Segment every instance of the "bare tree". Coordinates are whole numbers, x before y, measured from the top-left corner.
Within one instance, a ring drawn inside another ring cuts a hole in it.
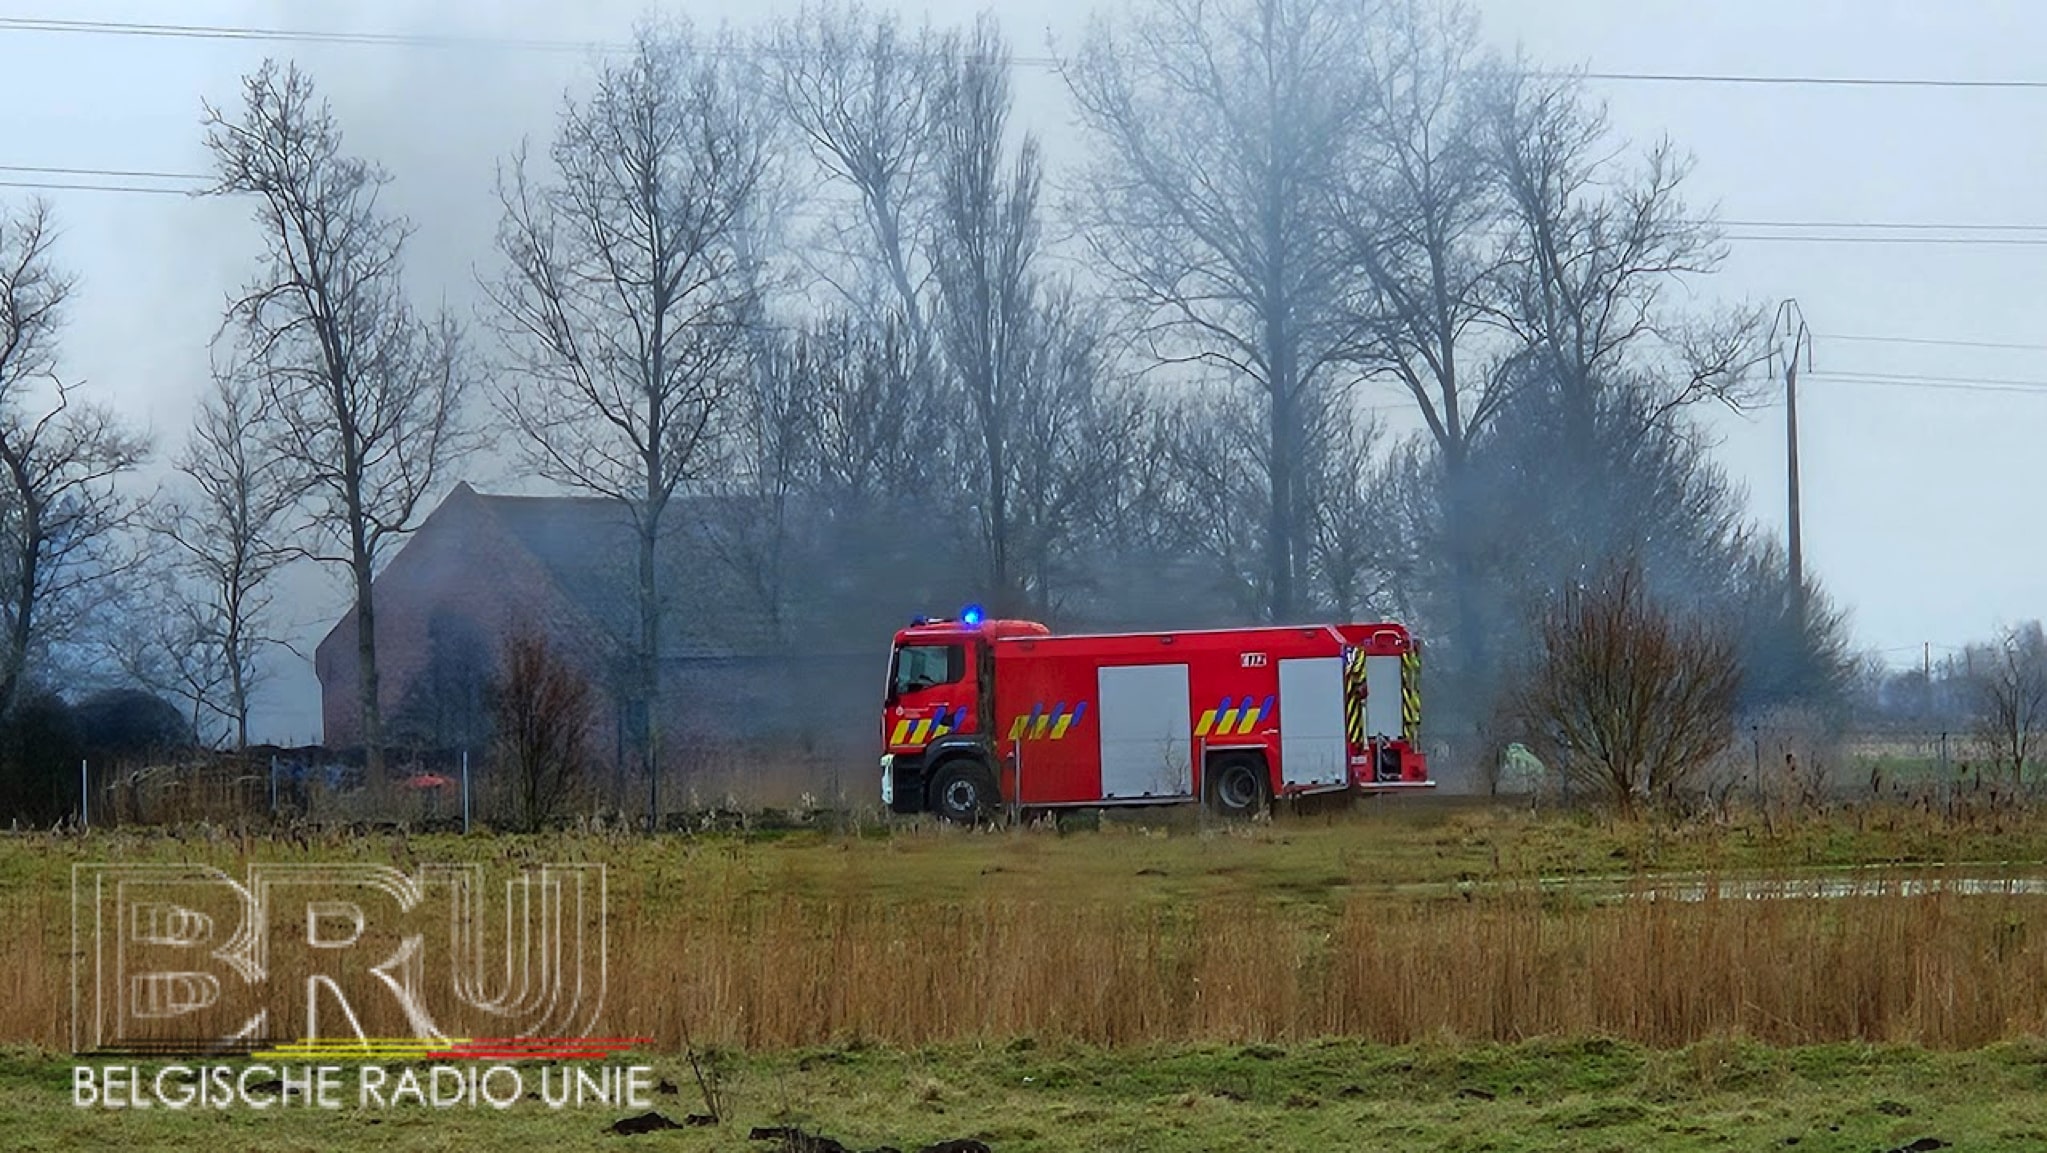
[[[859,326],[843,319],[826,319],[804,337],[805,352],[799,363],[818,377],[812,386],[814,455],[820,497],[830,505],[857,514],[878,505],[917,500],[930,495],[931,482],[943,460],[934,449],[939,422],[934,397],[919,379],[919,362],[903,325],[891,321],[876,327]]]
[[[1256,484],[1269,446],[1255,427],[1236,419],[1240,406],[1236,397],[1221,389],[1201,388],[1161,400],[1144,430],[1141,457],[1161,463],[1134,513],[1149,514],[1157,549],[1167,555],[1194,556],[1207,560],[1234,615],[1248,620],[1270,610],[1269,573],[1261,562],[1263,493]]]
[[[1507,205],[1486,149],[1487,75],[1497,67],[1479,48],[1477,19],[1463,0],[1395,0],[1378,8],[1380,33],[1359,45],[1367,82],[1364,179],[1334,188],[1336,221],[1365,276],[1355,297],[1357,357],[1361,370],[1392,377],[1413,399],[1437,456],[1441,491],[1436,494],[1453,645],[1463,670],[1483,682],[1491,640],[1476,603],[1481,596],[1475,504],[1480,500],[1469,467],[1476,440],[1501,410],[1513,373],[1497,324],[1509,245],[1502,236]]]
[[[2038,620],[2006,629],[1969,662],[1975,669],[1977,701],[1976,733],[1992,764],[2005,769],[2014,788],[2023,785],[2026,765],[2038,759],[2043,740],[2047,740],[2047,639]]]
[[[388,550],[419,524],[427,500],[463,447],[458,416],[465,388],[457,328],[446,311],[430,319],[417,315],[405,296],[402,256],[410,225],[378,204],[389,175],[371,163],[347,154],[331,107],[317,97],[311,78],[295,66],[269,62],[245,79],[239,115],[206,105],[206,141],[217,171],[216,193],[251,195],[265,247],[262,269],[228,310],[241,357],[258,380],[269,450],[285,461],[309,524],[307,556],[344,567],[351,585],[356,621],[361,733],[372,772],[382,772],[384,759],[373,579]]]
[[[1357,348],[1366,368],[1390,374],[1412,397],[1450,472],[1460,472],[1475,436],[1498,411],[1504,396],[1504,374],[1486,371],[1488,323],[1498,312],[1501,274],[1509,249],[1499,238],[1506,205],[1485,147],[1485,76],[1497,66],[1480,55],[1476,17],[1462,0],[1395,0],[1381,8],[1380,34],[1359,45],[1368,80],[1362,91],[1369,113],[1363,141],[1369,181],[1333,187],[1335,218],[1365,275],[1358,298]]]
[[[707,536],[712,548],[747,588],[777,643],[786,640],[797,565],[796,552],[805,496],[815,490],[815,448],[820,384],[825,370],[814,361],[821,349],[800,335],[792,338],[766,337],[757,345],[753,368],[731,406],[735,416],[726,454],[731,461],[723,476],[727,499],[707,510]]]
[[[824,242],[813,247],[843,259],[850,267],[835,269],[809,259],[810,268],[837,289],[847,305],[873,325],[894,314],[904,324],[916,364],[925,365],[933,350],[928,301],[932,235],[931,205],[936,168],[936,108],[944,78],[945,39],[926,26],[907,30],[894,12],[870,12],[857,1],[811,8],[775,31],[780,107],[800,135],[830,192],[851,196],[850,211],[827,211]]]
[[[1265,404],[1265,608],[1280,619],[1294,612],[1309,533],[1308,497],[1298,466],[1314,401],[1336,385],[1340,362],[1353,343],[1345,307],[1362,272],[1330,220],[1331,191],[1362,169],[1357,147],[1367,114],[1356,47],[1373,34],[1353,0],[1163,0],[1122,29],[1099,23],[1066,72],[1067,83],[1098,145],[1084,197],[1091,252],[1148,319],[1141,334],[1160,361],[1207,364],[1252,387]]]
[[[1498,316],[1532,358],[1536,369],[1562,389],[1568,442],[1590,451],[1600,393],[1607,388],[1634,387],[1653,390],[1660,414],[1709,397],[1739,406],[1745,398],[1751,369],[1764,360],[1762,318],[1756,310],[1734,310],[1710,318],[1666,308],[1665,296],[1688,277],[1714,272],[1726,256],[1718,229],[1682,198],[1689,163],[1667,139],[1652,146],[1632,169],[1619,163],[1603,108],[1588,104],[1576,81],[1523,68],[1497,73],[1490,105],[1488,149],[1516,234],[1507,270],[1510,295]]]
[[[580,672],[557,655],[539,636],[517,635],[506,641],[499,675],[492,683],[490,695],[495,713],[497,762],[510,783],[512,807],[518,829],[538,831],[557,814],[562,804],[590,778],[595,763],[589,746],[593,719],[591,684]]]
[[[1319,603],[1341,619],[1357,619],[1357,615],[1383,607],[1396,567],[1387,506],[1387,487],[1377,448],[1381,429],[1369,415],[1344,404],[1320,415],[1311,426],[1310,451],[1303,463],[1312,508],[1306,574],[1312,579]]]
[[[1703,622],[1679,620],[1649,598],[1638,571],[1630,565],[1610,569],[1596,583],[1571,589],[1542,618],[1537,663],[1524,676],[1515,707],[1539,757],[1628,813],[1646,802],[1669,799],[1728,746],[1733,737],[1740,675],[1733,644]]]
[[[1148,404],[1135,385],[1114,380],[1107,333],[1098,322],[1094,303],[1079,295],[1070,283],[1059,283],[1041,292],[1024,337],[1024,378],[1009,436],[1013,474],[1009,507],[1014,543],[1010,555],[1029,606],[1043,616],[1060,607],[1060,591],[1081,596],[1122,544],[1118,499],[1136,465]]]
[[[589,99],[565,107],[550,156],[557,181],[535,185],[521,156],[499,188],[505,215],[498,242],[509,269],[487,287],[508,363],[496,399],[503,417],[520,432],[532,467],[549,478],[620,502],[635,526],[639,635],[632,647],[643,718],[640,752],[651,783],[658,757],[662,599],[656,556],[670,504],[682,486],[710,475],[718,460],[716,439],[729,404],[747,382],[758,281],[747,268],[751,205],[769,165],[766,117],[733,64],[731,44],[697,44],[687,24],[647,24],[637,30],[631,52],[604,64]]]
[[[212,389],[200,402],[188,442],[175,460],[186,490],[157,505],[147,526],[169,548],[168,579],[182,583],[179,611],[158,617],[157,642],[169,676],[162,686],[191,705],[196,731],[207,713],[226,721],[235,749],[247,747],[251,695],[258,683],[258,652],[275,641],[268,624],[273,600],[266,583],[292,555],[286,540],[286,518],[297,497],[286,459],[271,454],[260,438],[269,421],[257,383],[231,366],[214,371]]]
[[[940,304],[938,327],[949,370],[967,405],[966,461],[972,462],[974,503],[985,552],[986,578],[994,608],[1020,608],[1027,595],[1017,556],[1014,439],[1025,391],[1037,285],[1032,268],[1039,236],[1037,208],[1041,171],[1037,142],[1027,134],[1011,157],[1007,128],[1011,105],[1009,52],[992,17],[983,16],[970,39],[949,51],[939,110],[939,233],[936,245],[936,275]]]
[[[58,377],[58,342],[73,281],[56,268],[51,254],[55,236],[48,205],[38,202],[21,211],[0,211],[0,713],[14,708],[33,653],[62,637],[88,607],[89,595],[133,562],[117,552],[117,532],[131,520],[135,505],[117,491],[116,480],[146,459],[146,442],[123,428],[109,409],[76,399],[76,388]]]

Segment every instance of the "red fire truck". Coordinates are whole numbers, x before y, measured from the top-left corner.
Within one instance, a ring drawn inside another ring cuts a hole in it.
[[[958,619],[921,618],[896,634],[881,727],[882,800],[896,813],[932,812],[951,822],[978,822],[1009,806],[1040,808],[1205,802],[1222,815],[1249,816],[1277,797],[1433,788],[1419,741],[1419,648],[1404,626],[1389,623],[1267,627],[1103,635],[1053,635],[1042,623],[986,618],[971,605]]]

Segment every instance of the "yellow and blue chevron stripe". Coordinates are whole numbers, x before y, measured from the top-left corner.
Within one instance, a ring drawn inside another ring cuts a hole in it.
[[[1077,725],[1086,712],[1087,701],[1077,702],[1069,712],[1066,702],[1061,701],[1048,710],[1042,702],[1035,704],[1030,714],[1020,714],[1015,718],[1009,731],[1009,740],[1062,740],[1071,728]]]
[[[963,705],[954,710],[941,707],[934,716],[918,719],[903,718],[898,720],[891,734],[890,746],[915,745],[920,746],[965,726],[968,708]]]
[[[1271,716],[1277,698],[1267,695],[1260,704],[1248,695],[1239,702],[1235,697],[1225,697],[1218,708],[1212,708],[1202,712],[1194,732],[1199,737],[1241,735],[1249,734]]]

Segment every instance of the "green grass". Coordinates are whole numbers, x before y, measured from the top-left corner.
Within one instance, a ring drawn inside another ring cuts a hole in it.
[[[623,1109],[426,1110],[177,1114],[77,1110],[70,1104],[66,1061],[17,1051],[0,1061],[0,1147],[45,1151],[119,1148],[134,1153],[212,1148],[410,1150],[610,1147],[698,1150],[774,1149],[745,1139],[752,1125],[796,1125],[863,1150],[886,1145],[909,1151],[945,1139],[973,1137],[999,1151],[1352,1149],[1385,1148],[1480,1151],[1761,1149],[1878,1150],[1932,1136],[1966,1150],[2032,1150],[2047,1141],[2047,1049],[2013,1045],[1961,1054],[1844,1046],[1786,1049],[1717,1042],[1668,1053],[1589,1041],[1501,1046],[1422,1045],[1392,1048],[1345,1043],[1125,1052],[1027,1045],[915,1052],[834,1048],[728,1060],[726,1123],[627,1139],[603,1133]],[[656,1097],[659,1110],[677,1119],[698,1105],[685,1067],[670,1059],[656,1064],[682,1091]]]
[[[377,834],[350,838],[317,834],[307,840],[210,834],[111,833],[84,837],[0,836],[0,895],[63,894],[73,861],[198,861],[238,869],[241,860],[421,862],[478,860],[508,865],[569,860],[604,860],[619,894],[658,904],[684,892],[945,902],[986,896],[1082,903],[1108,898],[1176,903],[1208,898],[1251,897],[1285,903],[1327,903],[1352,890],[1484,880],[1955,862],[2047,862],[2047,812],[2012,810],[1952,814],[1897,805],[1865,807],[1794,819],[1737,810],[1726,819],[1613,821],[1591,812],[1543,813],[1450,798],[1401,798],[1365,801],[1353,812],[1281,818],[1254,826],[1203,825],[1191,812],[1129,813],[1101,823],[1078,816],[1060,834],[1041,829],[972,833],[915,823],[853,836],[811,829],[712,834],[479,836]]]

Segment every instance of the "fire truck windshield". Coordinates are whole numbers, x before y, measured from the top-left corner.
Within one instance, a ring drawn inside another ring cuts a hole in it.
[[[959,681],[965,673],[964,647],[960,645],[906,645],[897,651],[892,689],[897,696]]]

